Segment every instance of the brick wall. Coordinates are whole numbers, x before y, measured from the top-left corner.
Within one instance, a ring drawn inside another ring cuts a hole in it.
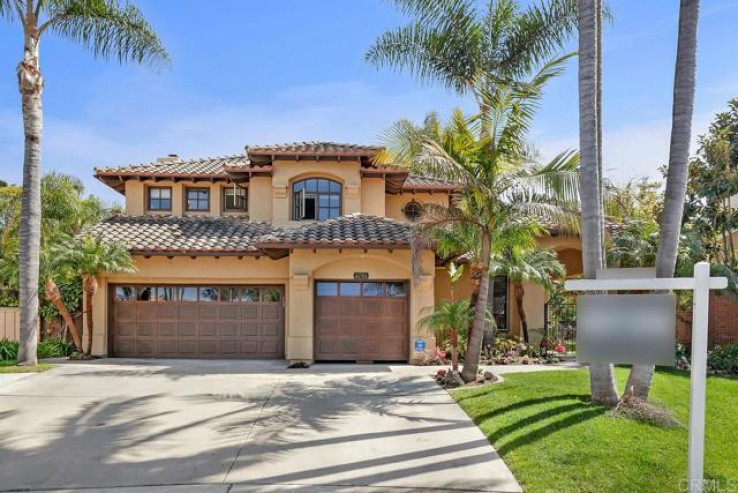
[[[728,290],[721,292],[710,292],[708,328],[708,348],[721,344],[738,344],[738,295]],[[691,313],[677,312],[677,341],[686,344],[691,344],[691,324],[692,318]]]
[[[738,295],[726,289],[723,293],[711,292],[710,300],[708,332],[709,342],[709,347],[719,344],[738,343]]]

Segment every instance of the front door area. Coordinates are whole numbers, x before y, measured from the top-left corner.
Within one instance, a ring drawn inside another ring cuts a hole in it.
[[[409,296],[407,283],[403,281],[377,281],[357,282],[335,281],[315,281],[315,359],[321,361],[407,361],[409,356]]]
[[[284,295],[282,286],[241,285],[233,286],[201,285],[174,286],[169,285],[119,285],[112,289],[110,331],[112,355],[120,357],[170,358],[284,358]]]

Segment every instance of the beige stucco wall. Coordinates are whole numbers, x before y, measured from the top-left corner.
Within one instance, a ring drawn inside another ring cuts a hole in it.
[[[183,181],[179,182],[167,181],[142,181],[128,180],[126,184],[126,214],[135,216],[146,215],[180,216],[195,217],[209,216],[248,217],[248,212],[222,212],[222,201],[223,189],[232,185],[225,181],[207,182],[189,182]],[[146,191],[148,187],[172,187],[172,211],[150,211],[146,209]],[[185,192],[186,188],[210,188],[210,207],[208,211],[187,211],[185,204]],[[249,189],[249,210],[251,210],[251,194]],[[249,185],[245,183],[244,187],[248,189]]]
[[[418,319],[434,307],[434,256],[430,251],[424,253],[422,259],[425,275],[413,278],[411,267],[411,254],[409,250],[344,250],[340,252],[330,249],[308,250],[296,249],[290,257],[276,261],[267,258],[203,257],[192,259],[188,257],[135,257],[138,270],[135,274],[105,276],[100,279],[100,288],[93,300],[95,331],[93,341],[93,353],[100,355],[107,355],[108,289],[110,285],[118,283],[202,283],[223,284],[236,283],[285,284],[285,334],[286,358],[290,360],[313,360],[313,335],[314,281],[322,279],[351,280],[355,271],[368,272],[371,279],[409,281],[410,326],[411,330],[408,359],[413,357],[413,339],[426,339],[426,345],[431,348],[432,340],[427,332],[420,333],[417,329]]]
[[[341,183],[343,192],[342,199],[342,211],[343,215],[362,212],[360,166],[360,161],[315,161],[303,160],[297,161],[277,160],[273,162],[272,183],[272,222],[277,225],[292,225],[305,223],[302,221],[291,221],[292,201],[291,186],[293,182],[307,178],[327,178]]]
[[[381,217],[385,217],[386,210],[385,205],[385,180],[382,178],[363,178],[361,181],[361,205],[362,213]]]
[[[449,202],[449,195],[441,193],[404,193],[402,194],[396,194],[392,195],[388,194],[385,197],[385,215],[396,220],[407,221],[407,220],[402,210],[408,202],[415,201],[424,205],[430,203],[441,205],[447,207]]]

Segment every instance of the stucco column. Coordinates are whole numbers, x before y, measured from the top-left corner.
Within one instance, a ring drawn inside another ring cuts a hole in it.
[[[288,289],[288,324],[286,328],[286,359],[290,361],[303,360],[313,362],[313,312],[314,306],[312,280],[308,274],[291,274]]]

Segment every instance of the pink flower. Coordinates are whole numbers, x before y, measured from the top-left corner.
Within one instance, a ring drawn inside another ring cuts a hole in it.
[[[561,344],[559,344],[555,347],[555,351],[561,353],[565,352],[566,350],[566,348]]]

